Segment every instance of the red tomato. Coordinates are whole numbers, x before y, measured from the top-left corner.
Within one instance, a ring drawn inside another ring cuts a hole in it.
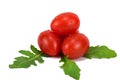
[[[45,53],[50,56],[54,56],[58,55],[58,54],[60,51],[61,45],[60,47],[61,43],[61,39],[53,32],[49,30],[48,30],[41,32],[39,36],[38,37],[38,44],[41,50]]]
[[[65,38],[62,44],[62,50],[63,54],[68,56],[70,59],[74,59],[82,57],[88,50],[89,48],[89,40],[88,39],[84,34],[80,33],[73,33],[75,34],[70,34],[69,36]]]
[[[71,33],[73,33],[77,31],[80,25],[80,21],[79,17],[75,14],[71,12],[64,12],[66,13],[62,13],[57,16],[52,20],[51,25],[51,30],[60,35],[67,35]]]

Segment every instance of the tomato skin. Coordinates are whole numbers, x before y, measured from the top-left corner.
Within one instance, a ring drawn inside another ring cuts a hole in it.
[[[58,15],[52,20],[51,25],[51,30],[58,34],[59,35],[67,35],[73,33],[77,31],[80,25],[80,21],[79,17],[75,14],[71,12],[66,12],[62,13]]]
[[[60,51],[61,45],[60,47],[61,43],[61,39],[53,32],[49,30],[48,30],[41,32],[39,36],[38,37],[38,45],[42,51],[46,54],[50,56],[54,56],[58,55],[58,54]]]
[[[71,34],[67,37],[65,38],[62,44],[62,51],[64,55],[66,55],[71,59],[76,59],[81,57],[88,51],[89,47],[89,40],[88,39],[84,34],[80,33],[74,33],[76,34]]]

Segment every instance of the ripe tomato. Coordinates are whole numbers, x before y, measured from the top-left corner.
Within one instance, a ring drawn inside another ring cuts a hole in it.
[[[62,51],[64,55],[66,55],[71,59],[75,59],[81,57],[86,53],[89,48],[89,40],[88,39],[84,34],[80,33],[73,33],[75,34],[70,34],[69,36],[65,38],[62,44]]]
[[[80,21],[79,17],[75,14],[71,12],[64,12],[66,13],[62,13],[57,16],[52,20],[51,25],[51,30],[53,30],[53,31],[61,36],[62,35],[67,35],[71,33],[73,33],[77,31],[80,25]]]
[[[38,44],[41,50],[45,53],[50,56],[56,56],[60,51],[61,45],[60,47],[61,43],[61,39],[53,32],[49,30],[48,30],[41,32],[39,36],[38,37]]]

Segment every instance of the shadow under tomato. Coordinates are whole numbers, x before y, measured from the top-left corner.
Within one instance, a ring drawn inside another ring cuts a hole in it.
[[[78,62],[79,61],[83,61],[87,59],[85,57],[81,57],[77,59],[73,59],[73,60]]]

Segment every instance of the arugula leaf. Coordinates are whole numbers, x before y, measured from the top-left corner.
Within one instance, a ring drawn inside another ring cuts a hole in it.
[[[65,56],[61,58],[60,62],[64,62],[65,63],[61,66],[60,66],[64,71],[65,74],[68,75],[77,80],[79,80],[80,76],[80,69],[75,62],[69,59],[67,58],[69,57],[65,57]]]
[[[83,56],[90,59],[93,58],[100,58],[98,59],[105,58],[113,58],[117,56],[117,55],[115,51],[110,49],[106,46],[102,45],[104,46],[97,46],[93,47],[93,46],[89,48],[88,52]]]
[[[36,66],[37,64],[34,62],[37,61],[40,63],[43,63],[44,61],[42,58],[41,54],[43,54],[32,45],[30,46],[31,50],[35,53],[33,53],[27,50],[21,50],[18,52],[22,54],[25,56],[16,57],[14,62],[12,63],[14,64],[10,64],[9,67],[10,68],[27,68],[31,66],[32,65]],[[38,52],[39,52],[39,53],[38,54]]]
[[[27,56],[31,57],[35,55],[31,52],[26,50],[19,50],[18,52],[26,56]]]
[[[32,45],[30,46],[32,47],[30,47],[32,51],[36,54],[41,54],[41,56],[45,57],[49,57],[49,55],[45,54],[41,51],[36,48]]]
[[[31,44],[30,48],[35,54],[39,54],[43,52],[41,51],[40,51],[32,45]]]

